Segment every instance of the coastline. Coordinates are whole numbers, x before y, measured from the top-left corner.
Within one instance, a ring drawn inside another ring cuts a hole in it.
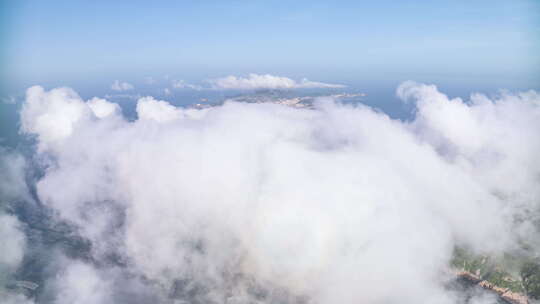
[[[528,297],[520,293],[510,291],[509,288],[502,288],[494,285],[486,280],[481,279],[480,277],[470,272],[466,271],[460,271],[456,273],[457,277],[465,280],[471,283],[498,294],[499,297],[505,301],[511,304],[529,304],[530,302]]]

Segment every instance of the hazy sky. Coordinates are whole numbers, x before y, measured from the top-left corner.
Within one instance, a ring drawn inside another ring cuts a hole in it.
[[[108,83],[117,78],[135,81],[149,75],[179,74],[186,78],[198,79],[251,72],[280,74],[292,77],[308,77],[323,81],[359,82],[386,79],[433,81],[456,79],[478,83],[492,82],[529,87],[537,83],[539,73],[540,1],[384,1],[99,1],[22,1],[3,1],[5,41],[4,57],[6,78],[25,85],[46,82],[93,81],[102,80]]]

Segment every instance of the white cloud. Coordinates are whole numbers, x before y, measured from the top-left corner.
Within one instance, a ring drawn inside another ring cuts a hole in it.
[[[121,113],[121,110],[118,104],[112,103],[107,101],[107,100],[95,97],[93,98],[87,102],[87,104],[93,112],[96,117],[100,118],[104,118],[111,115],[115,115]]]
[[[120,82],[119,80],[115,80],[111,86],[111,89],[117,91],[125,91],[134,89],[134,86],[131,84],[127,82]]]
[[[2,240],[3,248],[2,254],[0,256],[0,272],[5,272],[4,266],[9,268],[12,270],[17,268],[22,261],[25,245],[25,237],[19,227],[20,224],[16,218],[12,216],[0,214],[0,240]],[[2,281],[1,275],[0,277],[0,281]]]
[[[45,144],[37,158],[55,161],[35,186],[41,202],[78,227],[82,236],[92,242],[92,261],[105,266],[109,250],[127,259],[129,276],[166,299],[175,298],[188,302],[275,303],[303,299],[311,303],[459,303],[455,294],[446,290],[448,264],[455,245],[468,245],[474,251],[499,253],[516,248],[517,238],[539,249],[538,232],[521,228],[532,222],[522,216],[540,207],[540,154],[540,98],[536,93],[506,94],[492,100],[482,95],[474,95],[469,102],[448,98],[434,87],[408,82],[399,87],[398,96],[414,100],[418,115],[410,122],[395,120],[366,106],[341,105],[327,99],[316,102],[313,109],[299,109],[273,104],[230,103],[203,110],[188,110],[146,96],[137,103],[138,120],[127,122],[80,114],[73,120],[74,113],[93,112],[71,89],[44,90],[40,88],[29,88],[22,114],[24,131],[36,135],[41,144],[53,137],[59,144],[52,148]],[[65,272],[67,302],[85,298],[107,301],[111,290],[122,289],[123,285],[109,285],[107,270],[85,263]],[[524,221],[517,223],[510,219],[519,214]]]
[[[106,278],[100,276],[99,272],[91,266],[77,261],[68,261],[64,271],[58,276],[57,289],[57,299],[55,303],[60,304],[76,303],[85,304],[94,304],[111,303],[112,286],[109,285]]]
[[[108,94],[104,95],[105,98],[110,99],[118,98],[125,99],[137,100],[141,98],[142,96],[139,94]]]
[[[201,86],[187,83],[183,80],[171,80],[171,84],[173,88],[178,89],[186,89],[184,88],[196,90],[202,90],[203,88]]]
[[[23,105],[21,118],[22,130],[29,133],[39,134],[40,138],[40,142],[45,143],[56,141],[71,135],[76,124],[90,115],[91,111],[84,103],[77,93],[71,89],[67,88],[59,88],[46,92],[41,86],[33,86],[27,90],[27,94],[26,101]]]
[[[231,75],[226,77],[210,80],[210,82],[215,89],[236,89],[241,90],[264,89],[287,89],[310,88],[344,88],[344,85],[309,81],[305,78],[298,82],[292,79],[286,77],[274,76],[269,74],[261,75],[252,73],[245,77],[238,77]]]
[[[151,97],[145,97],[138,100],[136,109],[139,119],[144,120],[153,120],[159,122],[164,122],[171,121],[177,119],[182,116],[182,111],[165,101],[156,100]]]
[[[26,91],[26,100],[22,107],[21,116],[21,130],[28,133],[35,134],[39,137],[39,145],[41,149],[47,146],[61,144],[62,140],[71,136],[75,129],[92,123],[93,118],[98,118],[103,119],[113,117],[120,117],[120,108],[118,105],[96,97],[86,102],[74,91],[69,88],[58,88],[48,91],[39,86],[33,86]]]

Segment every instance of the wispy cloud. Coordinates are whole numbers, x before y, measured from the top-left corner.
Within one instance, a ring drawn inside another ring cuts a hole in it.
[[[13,96],[6,96],[8,97],[4,97],[0,98],[0,102],[7,104],[15,104],[16,102],[16,98]]]
[[[213,79],[209,81],[214,89],[236,89],[241,90],[264,89],[288,89],[311,88],[344,88],[346,85],[338,84],[333,84],[311,81],[305,78],[300,81],[296,81],[288,77],[276,76],[268,74],[258,74],[252,73],[245,77],[239,77],[232,75],[221,78]]]
[[[103,98],[110,99],[116,99],[118,98],[123,99],[127,99],[136,100],[142,97],[140,94],[107,94],[103,96],[105,97]]]
[[[134,86],[131,84],[127,82],[122,82],[118,80],[115,80],[111,86],[111,89],[117,91],[125,91],[134,89]]]
[[[156,80],[152,77],[148,76],[150,77],[145,77],[145,83],[150,85],[156,83]]]
[[[171,82],[172,87],[176,89],[183,89],[187,88],[188,89],[199,90],[203,89],[201,86],[188,83],[187,83],[183,80],[174,80],[174,78]]]

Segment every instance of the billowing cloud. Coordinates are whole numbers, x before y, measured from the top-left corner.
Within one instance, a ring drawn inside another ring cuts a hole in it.
[[[292,79],[285,77],[275,76],[268,74],[263,75],[251,73],[246,77],[239,77],[231,75],[226,77],[210,80],[211,85],[216,89],[233,89],[242,90],[265,89],[287,89],[310,88],[344,88],[344,85],[336,84],[332,84],[310,81],[305,78],[298,82]]]
[[[21,130],[25,132],[38,135],[40,145],[45,145],[60,141],[65,138],[70,136],[79,125],[87,123],[91,123],[92,118],[104,118],[115,114],[119,114],[119,106],[103,99],[95,98],[91,99],[87,104],[76,92],[69,88],[59,88],[46,92],[41,86],[34,86],[27,90],[26,100],[21,111]]]
[[[104,118],[111,115],[116,115],[120,113],[121,111],[120,107],[117,104],[111,103],[104,99],[94,97],[90,100],[87,103],[90,108],[96,117],[100,118]]]
[[[111,86],[111,89],[117,91],[125,91],[134,89],[134,86],[131,84],[127,82],[122,82],[118,80],[115,80]]]
[[[164,122],[171,121],[177,119],[182,116],[182,111],[168,103],[168,102],[156,100],[151,97],[145,97],[138,100],[136,109],[137,113],[140,120],[153,120],[159,122]]]
[[[447,289],[449,264],[455,246],[465,246],[476,252],[499,254],[520,249],[523,242],[538,251],[538,232],[532,210],[540,209],[540,136],[540,99],[537,93],[503,94],[493,99],[477,94],[467,101],[449,98],[432,86],[408,82],[398,87],[397,95],[416,104],[416,117],[410,121],[395,120],[367,106],[337,104],[331,99],[320,99],[309,109],[272,104],[230,103],[202,110],[181,108],[150,97],[138,99],[136,121],[122,119],[107,102],[96,111],[96,101],[85,102],[74,91],[64,88],[46,91],[39,87],[30,88],[22,111],[23,131],[34,136],[41,148],[37,152],[47,169],[35,185],[37,198],[47,207],[76,227],[78,235],[92,244],[83,260],[69,260],[63,264],[51,292],[56,294],[57,303],[113,303],[130,297],[132,303],[143,298],[156,302],[225,303],[464,303],[459,294]],[[491,300],[483,294],[478,294],[475,304]]]

